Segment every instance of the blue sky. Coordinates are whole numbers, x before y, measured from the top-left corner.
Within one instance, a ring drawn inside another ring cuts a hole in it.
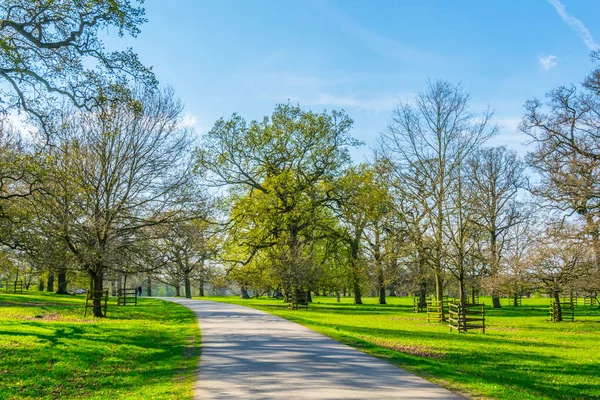
[[[540,96],[557,85],[580,82],[593,67],[588,55],[600,42],[600,2],[567,0],[491,1],[400,1],[332,0],[328,1],[250,0],[177,1],[147,0],[145,4],[148,20],[137,39],[123,39],[110,35],[106,43],[108,48],[132,46],[145,64],[152,66],[161,83],[172,85],[186,105],[188,119],[200,134],[206,132],[217,118],[237,112],[248,119],[259,119],[271,113],[276,103],[290,101],[312,109],[344,109],[355,121],[354,135],[369,144],[385,129],[395,104],[400,100],[408,99],[414,91],[423,89],[428,78],[459,82],[471,92],[473,109],[480,110],[488,106],[496,110],[496,121],[501,127],[501,134],[492,141],[524,152],[523,138],[516,130],[526,99]],[[357,160],[364,158],[368,152],[367,148],[353,152]]]

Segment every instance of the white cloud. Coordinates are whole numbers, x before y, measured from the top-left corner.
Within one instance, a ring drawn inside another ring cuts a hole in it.
[[[558,64],[558,60],[556,56],[552,55],[544,56],[539,54],[538,59],[540,66],[545,70],[549,70],[557,66]]]
[[[352,95],[340,96],[327,93],[321,93],[314,97],[306,98],[299,98],[295,96],[288,97],[292,101],[298,101],[301,105],[316,106],[327,106],[355,108],[359,110],[378,111],[388,111],[393,109],[398,102],[399,98],[397,97],[358,98]]]
[[[558,0],[547,0],[556,10],[559,15],[563,20],[572,30],[576,32],[578,36],[582,39],[586,46],[591,50],[598,50],[600,47],[595,41],[591,33],[587,27],[578,19],[570,15],[566,11],[566,7]]]
[[[181,124],[183,128],[195,128],[198,122],[197,117],[188,113],[187,113],[183,116]]]

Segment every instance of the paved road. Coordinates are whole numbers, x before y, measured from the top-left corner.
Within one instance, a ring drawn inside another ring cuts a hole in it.
[[[458,399],[462,398],[447,390],[418,377],[406,371],[326,337],[300,325],[252,308],[216,302],[181,299],[168,299],[192,309],[196,313],[201,330],[202,346],[198,379],[195,392],[196,399],[234,399],[238,400],[267,399],[295,400],[300,399],[377,399]]]

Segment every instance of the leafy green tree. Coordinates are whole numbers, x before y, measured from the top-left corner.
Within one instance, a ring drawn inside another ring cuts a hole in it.
[[[335,216],[339,219],[339,224],[330,228],[332,233],[338,237],[347,247],[350,263],[350,275],[355,304],[362,304],[361,291],[363,279],[366,274],[365,267],[365,252],[367,248],[371,248],[376,271],[381,304],[385,304],[385,290],[384,263],[382,251],[384,236],[383,225],[386,214],[391,211],[391,199],[385,187],[377,176],[377,172],[373,167],[366,164],[362,164],[348,169],[344,173],[332,186],[331,196],[335,199]],[[371,231],[366,230],[370,225]]]
[[[197,213],[194,219],[176,222],[168,226],[162,226],[158,228],[156,233],[159,251],[165,263],[172,267],[167,270],[174,272],[170,281],[184,281],[184,293],[186,298],[192,298],[192,280],[206,281],[209,275],[207,269],[207,261],[212,258],[216,250],[215,233],[207,221],[198,219],[199,213]]]
[[[360,144],[349,135],[353,121],[342,112],[332,112],[314,113],[289,104],[277,105],[271,117],[248,123],[236,114],[230,120],[220,119],[206,136],[198,154],[198,167],[214,185],[230,187],[230,240],[235,241],[237,264],[246,265],[255,257],[268,251],[271,265],[286,290],[308,290],[313,269],[313,263],[311,242],[320,235],[317,220],[326,214],[323,210],[331,200],[327,196],[327,183],[333,181],[350,161],[348,147]]]

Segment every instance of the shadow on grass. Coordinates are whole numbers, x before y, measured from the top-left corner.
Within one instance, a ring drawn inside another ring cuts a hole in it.
[[[116,314],[107,318],[70,321],[25,321],[13,319],[4,319],[0,328],[0,371],[4,371],[0,380],[0,397],[15,398],[76,398],[95,396],[99,393],[136,393],[142,390],[147,394],[155,390],[173,390],[173,378],[182,372],[182,359],[192,359],[199,354],[199,344],[191,341],[197,328],[196,318],[190,311],[180,306],[153,300],[135,307],[124,307]],[[188,371],[187,377],[193,375],[194,371]],[[112,398],[119,396],[107,395]]]

